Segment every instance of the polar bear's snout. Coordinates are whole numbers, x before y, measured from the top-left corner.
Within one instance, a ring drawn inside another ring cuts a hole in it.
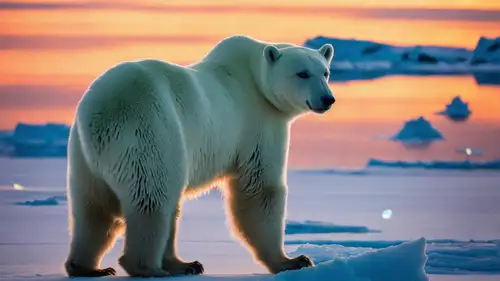
[[[310,110],[316,113],[324,113],[330,109],[335,102],[335,99],[333,95],[329,89],[322,94],[317,97],[313,97],[306,101],[306,104],[309,109]]]
[[[333,95],[322,95],[320,99],[324,106],[327,107],[331,107],[335,102],[335,97],[334,99]]]

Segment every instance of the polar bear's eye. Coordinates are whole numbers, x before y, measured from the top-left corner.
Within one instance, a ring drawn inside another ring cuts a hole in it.
[[[306,79],[310,77],[310,75],[308,71],[302,71],[296,74],[296,75],[301,78]]]

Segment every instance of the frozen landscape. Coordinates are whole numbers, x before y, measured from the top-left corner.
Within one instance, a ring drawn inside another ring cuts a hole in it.
[[[267,275],[262,267],[254,263],[247,252],[227,231],[221,195],[216,190],[203,197],[185,203],[180,231],[179,254],[186,260],[200,260],[205,266],[205,275],[200,277],[184,277],[178,280],[229,280],[252,281],[290,280],[397,281],[500,280],[500,193],[497,189],[500,181],[500,171],[477,169],[473,172],[456,170],[414,169],[410,172],[399,168],[368,167],[357,171],[341,170],[337,173],[308,170],[290,170],[288,177],[290,191],[285,248],[290,255],[307,254],[316,262],[317,267],[283,273],[276,276]],[[16,159],[0,158],[0,220],[3,224],[0,233],[0,278],[6,280],[61,280],[66,278],[62,267],[67,251],[67,208],[65,194],[66,159]],[[105,256],[102,265],[116,267],[119,276],[126,275],[116,263],[123,245],[120,239],[109,254]]]
[[[208,52],[218,40],[234,34],[247,34],[263,40],[289,42],[317,49],[325,43],[332,43],[335,49],[330,78],[337,103],[328,114],[306,116],[293,125],[290,147],[288,180],[289,190],[286,227],[285,250],[290,256],[309,255],[317,266],[273,276],[253,261],[249,253],[228,231],[221,194],[216,190],[184,205],[178,247],[180,256],[187,261],[199,260],[206,268],[203,276],[166,278],[159,280],[215,281],[500,281],[500,27],[498,1],[406,1],[313,1],[309,4],[294,1],[258,1],[238,6],[235,1],[214,1],[225,5],[219,7],[200,1],[103,1],[31,1],[12,0],[1,2],[0,59],[0,263],[0,281],[68,281],[63,268],[68,249],[66,182],[66,150],[69,128],[76,104],[87,87],[104,69],[123,61],[147,57],[158,58],[184,65],[197,61]],[[114,248],[103,258],[102,267],[115,267],[118,276],[104,279],[131,280],[117,263],[123,247],[123,239],[119,239]]]

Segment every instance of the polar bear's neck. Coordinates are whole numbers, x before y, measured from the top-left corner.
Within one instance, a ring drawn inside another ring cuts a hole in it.
[[[233,62],[237,62],[242,63],[247,59],[245,58],[253,57],[256,55],[262,55],[263,50],[266,45],[265,43],[249,37],[241,35],[236,36],[232,36],[222,40],[203,58],[203,61]]]
[[[266,94],[269,90],[261,88],[268,83],[265,82],[265,73],[262,73],[262,68],[261,64],[264,63],[263,54],[263,50],[269,44],[246,36],[232,36],[221,41],[200,61],[200,65],[222,66],[230,70],[232,75],[240,81],[247,81],[252,85],[244,85],[247,90],[257,93],[259,97],[266,101],[269,107],[273,109],[284,118],[290,120],[295,118],[295,116],[289,116],[274,106],[274,104]],[[249,76],[251,79],[247,79]]]
[[[231,36],[221,41],[202,59],[201,63],[217,64],[232,67],[232,71],[240,70],[246,74],[244,75],[252,75],[253,78],[259,78],[254,76],[260,72],[260,64],[264,48],[266,45],[265,43],[246,36]]]

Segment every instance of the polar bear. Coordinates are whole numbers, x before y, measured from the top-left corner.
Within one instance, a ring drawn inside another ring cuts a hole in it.
[[[306,112],[323,113],[330,109],[335,100],[328,86],[329,68],[334,52],[332,45],[326,44],[317,50],[285,43],[269,43],[239,34],[222,40],[199,62],[186,66],[153,59],[123,62],[107,70],[90,85],[77,106],[75,120],[71,128],[68,149],[68,190],[71,242],[65,268],[69,276],[97,277],[116,274],[114,268],[100,268],[101,259],[120,233],[125,235],[123,254],[118,262],[129,276],[152,277],[187,274],[201,274],[204,270],[200,262],[186,262],[176,254],[176,235],[182,201],[206,192],[217,183],[224,194],[229,222],[235,236],[241,239],[255,259],[272,274],[314,265],[307,256],[288,257],[284,251],[284,233],[287,195],[286,166],[291,122]]]

